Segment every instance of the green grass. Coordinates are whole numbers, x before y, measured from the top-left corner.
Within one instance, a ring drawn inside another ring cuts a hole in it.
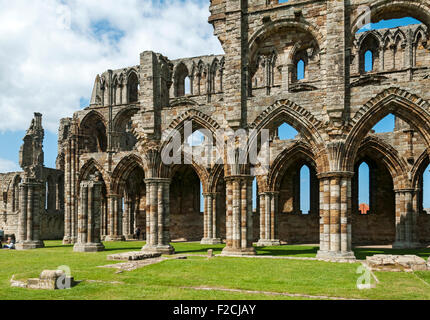
[[[23,299],[34,299],[43,300],[50,299],[63,300],[84,299],[88,300],[109,299],[115,300],[122,299],[192,300],[197,299],[207,300],[222,299],[291,299],[290,297],[259,294],[223,292],[218,290],[204,291],[182,288],[186,287],[206,287],[236,289],[310,295],[314,296],[318,295],[350,298],[373,299],[430,299],[430,272],[408,273],[375,273],[381,282],[373,290],[358,290],[355,285],[359,276],[356,272],[360,264],[346,264],[311,261],[276,259],[256,259],[217,257],[209,260],[196,255],[206,254],[208,249],[214,249],[215,253],[221,252],[223,245],[206,246],[195,243],[174,243],[176,252],[180,254],[197,254],[186,260],[170,260],[133,271],[115,274],[116,270],[96,267],[112,263],[106,260],[108,254],[140,250],[144,243],[140,242],[127,242],[105,243],[107,251],[98,253],[74,253],[72,246],[62,246],[60,241],[45,241],[46,248],[29,251],[16,251],[0,250],[0,300]],[[20,280],[38,276],[43,269],[54,269],[63,265],[69,266],[76,280],[96,280],[104,282],[96,283],[82,282],[70,290],[49,291],[31,290],[10,287],[10,280],[13,275]],[[311,246],[283,246],[271,248],[258,248],[258,254],[263,255],[309,257],[315,256],[318,248]],[[359,254],[364,256],[374,251],[360,249]],[[418,251],[422,257],[428,251]],[[112,280],[121,284],[111,284]]]

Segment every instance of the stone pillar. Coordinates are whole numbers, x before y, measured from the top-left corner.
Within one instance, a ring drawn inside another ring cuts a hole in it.
[[[395,190],[396,221],[396,240],[392,247],[397,249],[416,248],[421,247],[418,241],[417,224],[416,226],[418,210],[417,212],[418,191],[411,189],[401,189],[399,190]]]
[[[151,253],[174,254],[174,249],[170,244],[170,234],[169,230],[170,218],[170,179],[155,178],[145,180],[146,188],[146,201],[147,205],[146,214],[146,236],[147,240],[146,245],[142,248],[142,252]]]
[[[77,227],[77,211],[76,182],[76,168],[78,164],[75,153],[77,149],[76,146],[76,139],[69,139],[67,142],[65,156],[65,177],[64,184],[65,188],[64,199],[64,222],[65,224],[64,229],[64,233],[63,244],[71,244],[76,241]]]
[[[231,255],[255,255],[256,251],[253,245],[253,228],[252,205],[252,185],[253,177],[245,175],[233,176],[226,178],[227,211],[226,214],[226,246],[222,252],[222,255],[226,256]]]
[[[108,198],[108,234],[104,241],[125,241],[125,238],[121,231],[122,227],[122,219],[120,211],[121,203],[122,198],[118,195],[109,195]]]
[[[208,193],[203,195],[204,197],[204,237],[201,242],[201,244],[211,245],[214,244],[220,244],[222,243],[221,239],[217,237],[218,232],[217,228],[216,205],[217,193]]]
[[[89,181],[82,181],[80,189],[80,204],[78,216],[78,233],[77,242],[74,246],[74,252],[95,252],[104,251],[105,247],[101,242],[101,233],[100,229],[102,210],[102,201],[101,196],[103,184],[101,181],[100,175],[94,175],[96,176],[91,176]]]
[[[276,217],[278,209],[278,200],[279,192],[264,192],[259,195],[260,199],[260,239],[257,246],[276,246],[280,245],[280,240],[277,239],[276,224]]]
[[[351,182],[353,173],[349,172],[332,172],[319,175],[320,183],[320,249],[316,258],[327,260],[356,260],[352,250],[351,225],[352,196],[351,189]]]
[[[22,250],[42,248],[44,247],[44,243],[40,239],[40,217],[42,206],[42,193],[43,185],[35,180],[26,178],[24,182],[20,184],[21,201],[20,202],[20,211],[18,221],[18,234],[16,246],[16,250]]]
[[[128,198],[124,203],[123,214],[123,228],[122,226],[124,236],[127,240],[131,240],[133,239],[134,231],[132,223],[134,213],[133,210],[133,202],[132,200]]]

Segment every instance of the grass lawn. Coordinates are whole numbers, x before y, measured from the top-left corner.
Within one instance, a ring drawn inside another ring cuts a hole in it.
[[[105,243],[107,251],[98,253],[74,253],[71,246],[62,246],[60,241],[45,241],[46,248],[29,251],[14,251],[0,250],[0,300],[17,299],[83,299],[87,300],[108,299],[129,299],[184,300],[243,299],[247,300],[270,299],[292,299],[292,297],[259,293],[227,292],[218,290],[202,291],[189,287],[203,287],[246,290],[319,296],[368,299],[430,299],[430,272],[402,273],[375,273],[380,282],[373,290],[358,290],[355,285],[360,274],[355,273],[360,264],[346,264],[311,261],[276,259],[256,259],[217,257],[209,260],[203,257],[196,256],[183,260],[169,260],[133,271],[116,274],[117,269],[96,268],[111,263],[105,259],[108,254],[140,250],[143,242],[127,242]],[[84,281],[69,290],[50,291],[30,290],[10,287],[10,280],[13,274],[16,279],[25,279],[38,276],[43,269],[54,269],[63,265],[69,266],[75,279]],[[272,248],[262,248],[257,250],[260,255],[314,257],[318,248],[311,246],[283,246]],[[208,249],[214,249],[215,253],[221,252],[223,245],[207,246],[196,243],[174,243],[176,252],[180,254],[206,254]],[[382,250],[359,249],[356,255],[362,257],[388,251]],[[427,258],[430,254],[426,249],[415,253]],[[313,297],[299,297],[299,299],[308,299]],[[85,280],[98,280],[90,283]]]

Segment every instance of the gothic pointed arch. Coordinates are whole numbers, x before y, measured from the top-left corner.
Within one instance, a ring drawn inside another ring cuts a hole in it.
[[[324,139],[321,132],[322,123],[308,111],[295,103],[288,100],[279,100],[260,114],[250,126],[249,129],[254,130],[253,139],[257,138],[262,129],[269,129],[283,122],[286,122],[296,129],[307,141],[311,146],[315,153],[324,146]]]
[[[78,189],[80,188],[80,184],[81,182],[89,179],[91,175],[92,175],[96,172],[100,173],[104,181],[107,188],[110,184],[110,179],[109,175],[105,172],[104,168],[93,158],[91,158],[91,159],[85,162],[81,167],[79,171],[78,182]]]
[[[99,152],[107,152],[107,122],[102,114],[92,109],[82,120],[79,125],[80,145],[88,152],[92,153]]]
[[[384,164],[390,173],[393,180],[394,187],[397,189],[405,189],[409,187],[408,171],[408,166],[405,160],[401,157],[396,149],[376,136],[371,135],[367,137],[362,143],[358,151],[357,155],[358,157],[356,162],[360,160],[364,155],[371,155],[372,158]]]
[[[291,146],[280,153],[274,161],[271,167],[267,176],[267,185],[268,191],[277,191],[280,189],[280,185],[287,169],[292,164],[300,162],[306,163],[312,166],[317,173],[318,171],[317,165],[315,160],[315,156],[312,152],[310,146],[305,143],[301,142],[297,142]],[[262,185],[260,190],[264,190]]]
[[[385,90],[373,98],[360,109],[351,120],[351,129],[348,135],[345,146],[345,156],[341,165],[345,170],[352,169],[351,164],[355,158],[356,153],[361,141],[363,141],[372,128],[383,118],[391,113],[406,121],[423,136],[427,146],[430,146],[430,121],[429,106],[428,102],[417,96],[399,88],[393,87]]]
[[[126,156],[118,163],[113,172],[111,181],[112,181],[111,189],[113,193],[118,194],[123,194],[124,189],[126,180],[130,177],[130,174],[137,168],[141,168],[145,172],[146,167],[142,158],[135,154],[131,154]]]
[[[379,1],[374,1],[368,6],[369,10],[361,10],[358,8],[352,13],[351,20],[351,25],[352,27],[351,34],[356,34],[362,25],[358,22],[367,21],[369,16],[372,23],[378,22],[382,19],[393,19],[407,17],[412,17],[422,22],[428,26],[430,25],[430,4],[419,0],[377,0]]]

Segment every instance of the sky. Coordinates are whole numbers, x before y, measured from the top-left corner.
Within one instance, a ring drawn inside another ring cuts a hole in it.
[[[59,120],[64,117],[71,117],[74,112],[88,105],[96,75],[108,70],[139,64],[139,53],[148,50],[159,52],[172,59],[211,54],[222,54],[223,52],[218,40],[213,35],[213,28],[207,21],[209,14],[209,0],[120,0],[40,0],[36,1],[20,0],[11,1],[0,0],[0,45],[0,172],[19,171],[18,154],[22,140],[35,112],[42,112],[45,131],[44,151],[46,167],[54,167],[57,153],[57,133]],[[371,26],[371,28],[381,28],[418,23],[412,19],[401,19],[396,21],[385,21]],[[306,179],[310,179],[303,173],[302,201],[303,211],[308,210],[306,200],[309,196]],[[298,133],[289,126],[285,126],[279,130],[281,136],[293,138]],[[388,118],[378,124],[377,131],[389,131],[393,119]],[[367,186],[364,180],[362,186]]]

